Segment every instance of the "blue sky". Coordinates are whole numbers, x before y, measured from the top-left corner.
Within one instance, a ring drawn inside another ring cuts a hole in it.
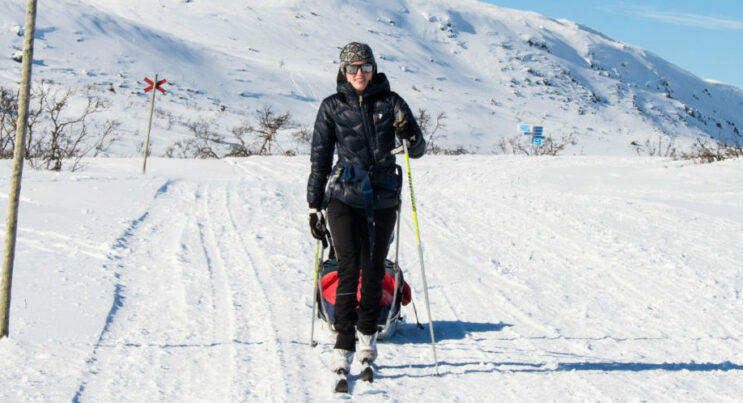
[[[743,89],[743,0],[610,1],[582,0],[559,1],[551,0],[481,0],[501,7],[533,11],[548,17],[568,19],[596,29],[619,41],[644,48],[702,78],[723,81]]]

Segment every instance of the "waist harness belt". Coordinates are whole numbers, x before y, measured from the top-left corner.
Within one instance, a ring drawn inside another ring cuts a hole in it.
[[[340,170],[338,174],[338,180],[349,183],[359,183],[363,194],[365,213],[369,238],[369,256],[370,264],[373,263],[374,245],[375,234],[374,227],[374,188],[380,188],[392,191],[396,191],[401,184],[402,178],[402,168],[398,165],[395,166],[395,174],[384,172],[374,166],[367,170],[362,169],[358,166],[350,164],[337,164],[334,170]]]

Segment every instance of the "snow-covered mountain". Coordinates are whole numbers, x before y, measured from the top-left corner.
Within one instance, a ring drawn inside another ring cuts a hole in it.
[[[168,94],[158,99],[158,112],[153,133],[153,153],[161,156],[166,146],[187,132],[182,123],[205,119],[223,134],[252,117],[256,109],[268,104],[280,112],[289,111],[300,125],[311,127],[317,107],[324,97],[334,92],[339,48],[353,39],[371,44],[382,71],[387,73],[394,89],[415,109],[424,108],[432,115],[447,112],[444,146],[462,146],[478,153],[499,152],[497,145],[502,139],[517,136],[517,123],[543,124],[547,134],[557,138],[572,136],[574,142],[567,154],[634,154],[632,144],[667,135],[676,138],[678,144],[709,136],[728,142],[739,141],[743,127],[743,90],[732,86],[705,81],[647,51],[614,40],[586,26],[533,13],[501,8],[472,0],[252,0],[155,0],[61,0],[39,4],[34,78],[50,80],[65,86],[93,86],[112,100],[112,115],[123,122],[125,138],[114,153],[129,156],[144,139],[149,97],[142,92],[144,77],[157,73],[169,81]],[[21,66],[11,56],[21,47],[25,5],[23,0],[0,0],[3,13],[0,17],[0,84],[15,86]]]

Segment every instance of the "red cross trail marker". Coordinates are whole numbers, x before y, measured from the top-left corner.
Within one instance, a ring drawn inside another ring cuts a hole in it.
[[[144,89],[145,94],[146,93],[152,90],[155,85],[153,81],[148,78],[144,78],[144,81],[150,85]],[[159,81],[157,83],[156,89],[160,91],[163,95],[166,91],[161,86],[167,82],[166,78]]]
[[[144,152],[143,175],[146,171],[147,157],[149,153],[150,133],[152,123],[152,119],[154,108],[155,99],[156,91],[153,91],[151,101],[150,113]],[[146,93],[155,89],[159,91],[164,95],[166,91],[161,86],[167,82],[166,79],[158,80],[157,74],[154,76],[154,80],[151,80],[145,76],[144,81],[150,85],[144,89],[145,94]]]

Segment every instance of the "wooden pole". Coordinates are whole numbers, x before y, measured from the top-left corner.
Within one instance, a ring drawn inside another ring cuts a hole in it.
[[[150,134],[152,122],[155,100],[155,95],[157,90],[158,77],[156,73],[154,77],[154,82],[152,90],[151,105],[149,117],[148,127],[146,136],[146,140],[144,150],[143,175],[146,171],[147,158],[149,152]]]
[[[19,97],[17,128],[13,164],[11,174],[7,221],[6,227],[7,231],[5,245],[5,249],[0,288],[0,338],[7,337],[9,333],[9,319],[11,296],[11,288],[17,230],[18,213],[23,165],[25,156],[25,139],[27,128],[27,122],[30,99],[30,88],[32,68],[37,0],[28,0],[27,4],[22,62],[22,73]]]

